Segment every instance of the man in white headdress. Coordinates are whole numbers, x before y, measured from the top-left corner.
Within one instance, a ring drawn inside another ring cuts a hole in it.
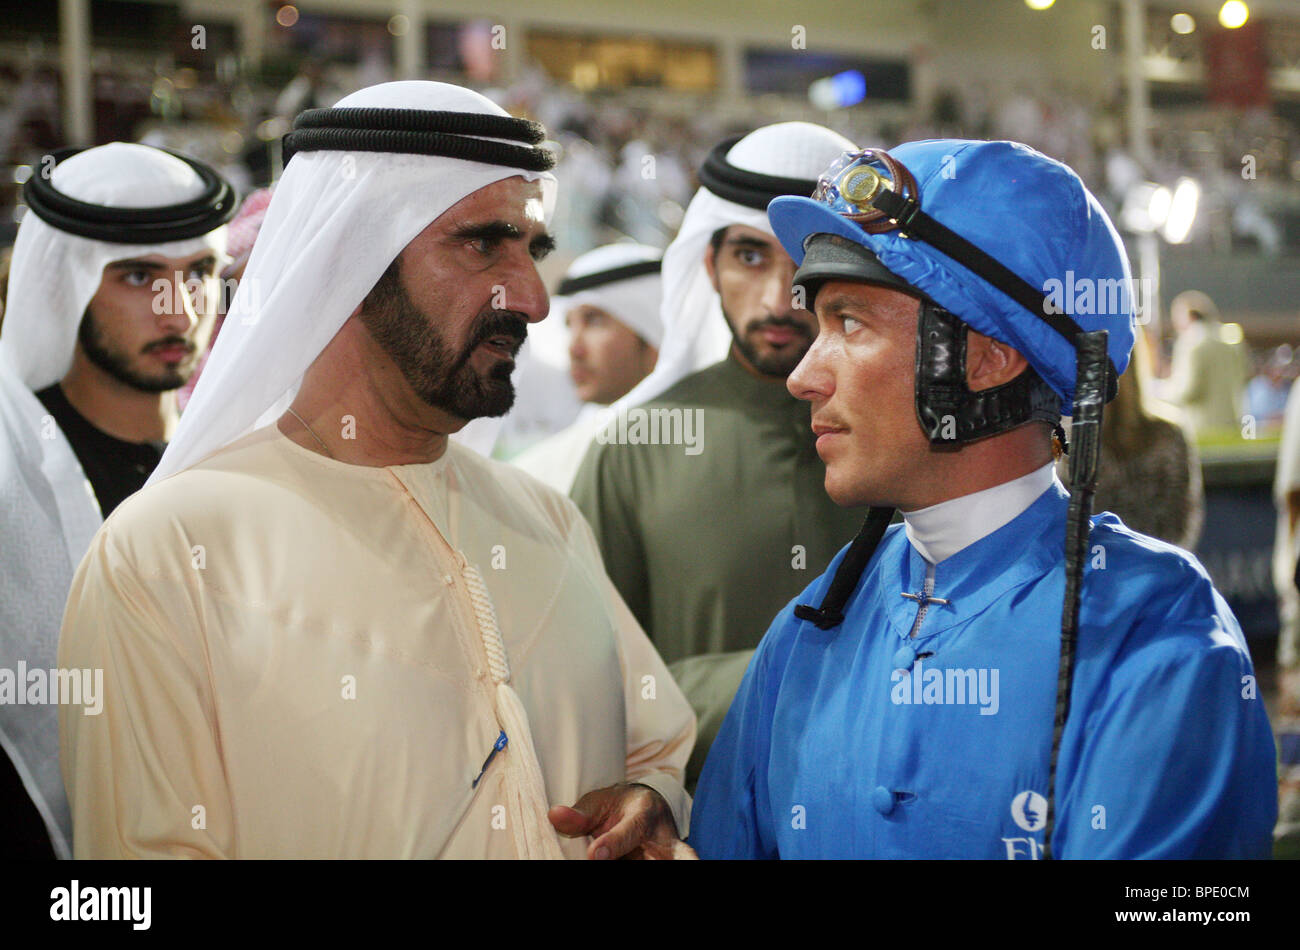
[[[780,195],[810,196],[825,165],[853,146],[841,136],[815,124],[792,122],[768,126],[715,146],[700,170],[700,186],[664,259],[664,343],[655,371],[607,413],[573,483],[572,496],[592,526],[611,577],[691,701],[701,725],[687,780],[692,784],[749,661],[770,620],[855,533],[864,513],[836,506],[827,495],[806,407],[789,394],[785,380],[816,337],[816,320],[790,292],[795,266],[773,234],[766,213],[767,202]]]
[[[72,576],[101,520],[121,499],[143,485],[178,420],[174,390],[186,380],[207,337],[217,296],[215,274],[224,257],[226,223],[237,207],[230,184],[201,163],[142,145],[113,143],[95,148],[55,152],[24,185],[27,210],[15,242],[0,351],[0,506],[0,736],[0,851],[11,854],[71,856],[71,821],[59,768],[56,702],[76,702],[75,715],[89,715],[101,696],[72,695],[70,679],[53,677],[60,620]],[[97,695],[90,672],[82,685]]]
[[[577,393],[586,403],[576,422],[512,459],[512,463],[559,491],[568,492],[586,450],[596,432],[601,408],[621,399],[653,369],[662,337],[661,302],[662,298],[661,251],[650,246],[626,242],[600,247],[578,257],[570,266],[558,289],[559,298],[552,307],[561,310],[570,335],[569,372]]]
[[[553,158],[537,146],[544,132],[467,89],[431,82],[396,82],[369,88],[299,117],[284,146],[290,155],[226,322],[177,434],[148,487],[122,505],[97,536],[73,583],[59,649],[63,664],[104,668],[108,694],[101,717],[62,716],[63,758],[79,856],[388,857],[667,857],[684,849],[688,803],[680,780],[695,726],[690,709],[608,579],[588,527],[570,502],[524,474],[447,441],[470,417],[505,413],[514,397],[509,375],[528,324],[544,318],[549,301],[534,264],[553,244],[543,222]]]

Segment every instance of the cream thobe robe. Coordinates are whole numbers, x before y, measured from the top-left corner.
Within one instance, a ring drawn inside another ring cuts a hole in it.
[[[98,717],[61,707],[62,765],[73,812],[75,856],[386,857],[510,858],[522,855],[521,831],[551,835],[550,824],[527,808],[524,736],[513,735],[472,787],[500,732],[496,688],[468,589],[466,568],[475,567],[486,583],[510,665],[510,682],[522,700],[545,787],[533,801],[572,804],[585,792],[627,780],[651,785],[666,798],[685,837],[689,803],[680,781],[694,739],[694,714],[608,578],[589,528],[572,503],[524,474],[452,443],[436,463],[382,468],[343,464],[297,446],[271,425],[127,500],[98,533],[74,580],[60,640],[61,666],[104,669],[104,709]],[[583,857],[587,840],[559,839],[566,857]]]

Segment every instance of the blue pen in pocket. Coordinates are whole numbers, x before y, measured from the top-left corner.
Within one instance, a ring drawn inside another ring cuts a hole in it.
[[[506,733],[502,730],[497,738],[484,762],[478,775],[473,781],[471,787],[476,788],[490,764],[492,760],[498,752],[505,748],[508,743],[508,738]]]

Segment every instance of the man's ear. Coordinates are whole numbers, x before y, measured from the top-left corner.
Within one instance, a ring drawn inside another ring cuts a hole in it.
[[[1007,344],[980,333],[972,329],[967,329],[966,379],[968,388],[974,392],[985,390],[1011,381],[1028,367],[1028,362],[1020,352]]]

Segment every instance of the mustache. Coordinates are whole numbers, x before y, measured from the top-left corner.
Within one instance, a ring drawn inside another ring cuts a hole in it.
[[[478,345],[496,336],[505,336],[512,341],[512,353],[516,354],[527,338],[528,321],[522,314],[512,311],[493,311],[485,312],[477,323],[466,347],[466,353],[472,352]]]
[[[790,317],[781,317],[770,315],[750,325],[746,333],[760,332],[765,328],[786,328],[806,337],[810,337],[811,335],[806,325]]]
[[[188,352],[193,352],[196,348],[194,343],[182,336],[176,335],[172,335],[152,342],[146,345],[141,352],[150,352],[159,349],[174,346],[184,346]]]

